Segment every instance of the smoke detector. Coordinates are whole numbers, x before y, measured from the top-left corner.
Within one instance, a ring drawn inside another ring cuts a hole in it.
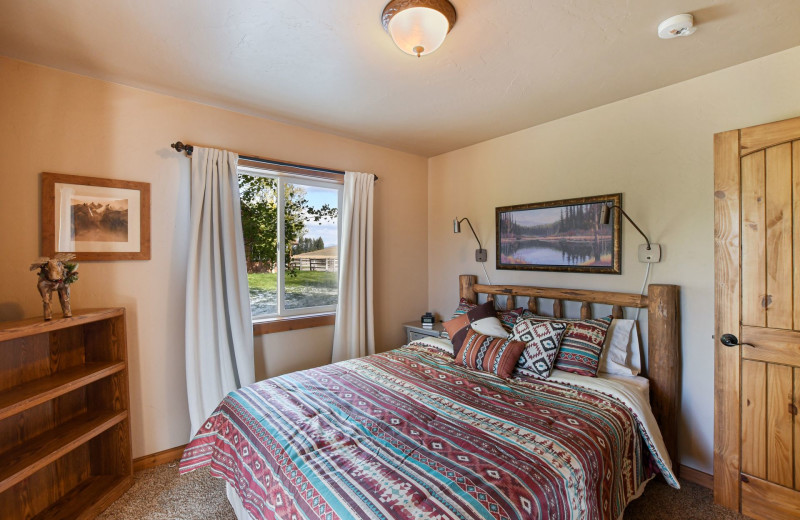
[[[680,15],[673,16],[660,23],[658,27],[658,36],[663,39],[668,39],[685,36],[689,36],[695,32],[693,14],[678,14]]]

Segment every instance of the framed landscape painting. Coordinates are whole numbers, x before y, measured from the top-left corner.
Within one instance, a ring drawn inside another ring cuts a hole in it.
[[[528,204],[496,208],[496,264],[498,269],[531,270],[620,274],[621,216],[619,211],[612,211],[610,224],[606,225],[600,223],[600,213],[603,205],[616,205],[621,207],[622,194],[605,195]]]
[[[65,252],[74,253],[77,261],[108,260],[150,260],[150,184],[146,183],[80,176],[49,173],[42,173],[42,254],[49,257]]]

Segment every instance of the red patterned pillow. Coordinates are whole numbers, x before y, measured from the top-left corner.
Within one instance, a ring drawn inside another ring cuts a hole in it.
[[[469,368],[492,373],[504,379],[509,378],[514,370],[522,352],[525,347],[525,343],[507,338],[501,338],[483,335],[471,330],[469,331],[459,354],[456,357],[457,362]]]
[[[522,314],[524,309],[521,307],[515,309],[502,311],[496,311],[498,317],[505,328],[509,331],[513,328],[517,320]],[[461,298],[457,307],[454,312],[452,318],[455,318],[478,306],[463,298]]]
[[[563,336],[554,367],[558,369],[592,377],[596,377],[601,353],[607,332],[613,318],[609,316],[602,318],[581,320],[577,319],[567,319],[544,317],[525,311],[519,320],[533,320],[539,322],[549,322],[556,321],[566,323],[567,328]]]

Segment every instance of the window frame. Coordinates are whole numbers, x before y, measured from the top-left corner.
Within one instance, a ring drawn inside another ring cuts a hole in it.
[[[285,187],[286,183],[321,188],[337,190],[337,248],[341,239],[342,224],[339,213],[343,200],[343,182],[328,175],[307,175],[285,172],[277,168],[257,165],[249,161],[243,165],[241,160],[237,166],[237,176],[242,174],[270,178],[277,181],[277,210],[278,214],[276,230],[278,235],[276,260],[277,266],[277,313],[271,314],[252,315],[255,334],[263,334],[311,327],[328,325],[331,320],[324,317],[334,317],[337,304],[293,309],[285,309],[285,280],[286,276],[285,259]],[[340,250],[337,259],[337,287],[340,273],[338,266],[341,255]],[[280,321],[292,322],[275,325]],[[309,318],[305,326],[303,318]]]

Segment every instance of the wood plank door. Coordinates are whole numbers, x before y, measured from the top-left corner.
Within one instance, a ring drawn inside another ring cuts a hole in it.
[[[797,412],[800,405],[800,117],[789,120],[715,134],[715,433],[714,486],[715,502],[753,517],[773,520],[800,518],[800,419]]]

